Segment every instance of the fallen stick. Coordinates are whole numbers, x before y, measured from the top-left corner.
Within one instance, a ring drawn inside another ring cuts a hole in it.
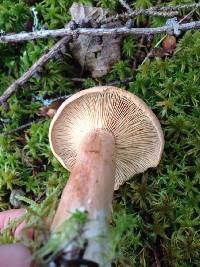
[[[102,19],[102,23],[107,23],[121,19],[127,19],[133,17],[140,16],[138,15],[156,16],[160,16],[167,17],[176,16],[180,10],[186,10],[200,7],[200,1],[199,3],[187,4],[183,5],[171,6],[153,7],[151,7],[147,9],[142,9],[132,10],[132,12],[130,12],[130,8],[126,13],[118,14],[114,16],[112,16],[103,20]],[[124,2],[124,0],[119,0],[121,4],[125,7]]]
[[[34,121],[29,122],[16,128],[9,131],[4,132],[1,134],[6,135],[10,135],[23,130],[29,127],[34,123],[41,122],[39,121],[44,121],[45,119],[46,118],[42,118],[38,119]]]
[[[128,5],[130,4],[127,4],[125,0],[119,0],[120,4],[126,9],[128,13],[132,13],[133,12],[132,8]]]
[[[198,3],[185,4],[181,5],[182,4],[175,6],[165,6],[159,7],[157,8],[161,11],[173,11],[186,10],[200,7],[200,2]]]
[[[169,17],[173,17],[178,15],[179,12],[175,10],[176,11],[164,11],[166,10],[160,11],[157,7],[153,7],[146,9],[141,8],[141,9],[134,10],[123,0],[119,0],[120,4],[127,10],[127,13],[119,14],[116,16],[112,16],[103,20],[103,23],[107,23],[113,21],[115,21],[121,19],[126,19],[135,17],[140,15],[153,16]]]
[[[39,69],[57,54],[62,46],[70,41],[71,37],[67,36],[65,37],[64,37],[55,44],[49,51],[36,61],[32,67],[28,70],[18,79],[11,85],[8,87],[0,98],[0,105],[1,105],[7,101],[7,100],[19,87],[24,85],[33,75],[37,73]]]
[[[65,28],[53,30],[44,30],[33,32],[22,33],[9,35],[4,35],[0,37],[0,43],[17,42],[52,37],[52,38],[64,36],[75,36],[80,34],[83,35],[93,36],[112,35],[124,35],[122,36],[131,35],[146,35],[162,33],[173,31],[173,26],[168,26],[164,25],[166,26],[147,28],[130,28],[130,29],[126,27],[112,28],[79,28],[75,30],[71,30],[70,28]],[[196,29],[200,28],[200,21],[194,21],[189,23],[179,24],[179,30],[185,31],[186,30],[192,29]]]

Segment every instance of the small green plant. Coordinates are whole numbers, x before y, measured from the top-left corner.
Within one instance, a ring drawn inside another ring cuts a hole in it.
[[[125,56],[129,58],[133,58],[134,55],[136,51],[136,43],[133,37],[126,37],[123,42],[123,46],[122,51]]]

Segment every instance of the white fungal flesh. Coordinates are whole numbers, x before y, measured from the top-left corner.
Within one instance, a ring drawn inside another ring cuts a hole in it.
[[[78,149],[80,145],[83,141],[85,136],[96,129],[106,129],[115,136],[116,146],[116,166],[115,189],[118,189],[118,187],[135,174],[143,172],[150,167],[155,167],[159,162],[163,148],[163,137],[159,122],[153,113],[144,102],[134,95],[126,91],[112,87],[98,87],[86,90],[65,101],[58,111],[52,122],[50,129],[50,140],[52,149],[54,154],[66,169],[72,170],[75,163]]]

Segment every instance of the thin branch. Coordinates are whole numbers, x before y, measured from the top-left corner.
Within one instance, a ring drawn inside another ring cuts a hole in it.
[[[127,13],[118,14],[114,16],[109,17],[102,20],[101,23],[105,24],[107,23],[116,21],[121,20],[126,20],[126,19],[135,17],[141,15],[152,16],[169,17],[173,17],[177,15],[178,15],[178,11],[174,11],[168,12],[164,11],[158,11],[153,8],[148,8],[150,9],[139,9],[134,11],[130,13],[129,12]]]
[[[126,9],[128,13],[132,13],[133,11],[131,7],[126,3],[127,2],[123,0],[119,0],[120,4]]]
[[[102,19],[102,23],[108,23],[112,21],[116,21],[122,19],[128,19],[128,18],[137,16],[141,15],[154,16],[171,17],[175,16],[182,10],[186,10],[200,7],[200,2],[198,3],[189,4],[173,6],[154,7],[153,7],[146,9],[141,9],[135,10],[131,12],[120,14],[107,18],[106,17],[103,21]],[[123,0],[119,0],[122,5],[122,3],[121,1],[125,2]]]
[[[37,71],[41,69],[41,67],[45,64],[57,54],[62,46],[67,43],[71,40],[71,37],[67,36],[65,37],[64,37],[55,44],[49,51],[36,61],[36,63],[18,79],[11,85],[9,86],[0,98],[0,105],[7,101],[7,100],[19,87],[24,85],[33,75],[37,73]]]
[[[112,28],[79,28],[75,30],[72,30],[68,28],[59,29],[55,30],[44,30],[33,32],[22,33],[10,35],[5,35],[0,37],[0,43],[17,42],[51,37],[70,36],[86,35],[89,36],[115,35],[146,35],[162,33],[169,32],[173,30],[173,26],[160,26],[162,27],[146,28],[132,28],[130,29],[126,27]],[[179,24],[179,30],[185,31],[191,29],[196,29],[200,28],[200,21],[194,21],[192,22],[183,24]]]
[[[177,15],[178,15],[178,11],[173,11],[169,12],[163,11],[163,12],[155,10],[152,7],[152,11],[151,9],[147,10],[143,9],[137,11],[139,12],[135,11],[132,12],[134,13],[130,13],[129,16],[132,17],[138,16],[141,15],[154,16],[169,17],[173,17]]]
[[[186,10],[195,8],[199,8],[200,6],[200,2],[196,3],[194,3],[181,5],[173,6],[167,6],[159,7],[159,10],[164,11],[175,11]]]
[[[45,118],[40,119],[42,118],[38,119],[34,121],[32,121],[20,126],[20,127],[13,129],[9,131],[3,132],[2,134],[6,135],[10,135],[23,130],[29,127],[34,123],[37,122],[35,123],[42,121],[46,120],[45,119]]]

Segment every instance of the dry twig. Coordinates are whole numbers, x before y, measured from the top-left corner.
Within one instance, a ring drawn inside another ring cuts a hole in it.
[[[34,123],[41,122],[39,121],[44,121],[45,119],[46,118],[41,118],[39,119],[38,119],[34,121],[29,122],[16,128],[9,131],[3,132],[4,135],[10,135],[23,130],[29,127]]]
[[[200,2],[198,3],[185,4],[181,5],[173,6],[167,6],[159,7],[157,8],[161,11],[175,11],[186,10],[195,8],[195,9],[200,7]]]
[[[147,9],[140,9],[130,12],[126,13],[118,14],[117,15],[106,18],[105,19],[101,21],[102,24],[116,21],[121,20],[126,20],[126,19],[135,17],[141,15],[152,16],[169,17],[173,17],[177,15],[178,15],[178,11],[169,11],[171,12],[159,11],[153,9],[155,8],[151,8]]]
[[[133,11],[131,7],[127,4],[125,0],[119,0],[119,1],[123,7],[127,10],[128,13],[132,13]]]
[[[45,64],[57,54],[63,45],[64,45],[70,41],[71,37],[67,36],[68,37],[64,37],[55,44],[49,51],[36,61],[32,67],[27,71],[18,79],[11,85],[9,86],[0,98],[0,105],[1,105],[7,101],[7,100],[19,87],[24,85],[32,76],[38,72],[44,64]]]
[[[192,9],[195,8],[195,9],[200,7],[200,1],[199,3],[187,4],[183,5],[171,6],[157,7],[153,7],[146,9],[141,9],[135,10],[131,12],[120,14],[107,18],[106,18],[101,22],[104,23],[108,23],[112,21],[116,21],[122,19],[127,19],[131,17],[135,17],[140,15],[155,16],[172,17],[177,15],[179,11],[184,10]],[[125,7],[122,3],[123,0],[120,0],[120,3]]]
[[[33,32],[22,33],[10,35],[5,35],[0,37],[0,43],[17,42],[51,37],[70,36],[78,36],[79,34],[91,36],[113,35],[117,36],[118,35],[146,35],[162,33],[173,31],[173,27],[171,26],[160,26],[162,27],[142,28],[130,28],[130,29],[126,27],[112,28],[79,28],[75,30],[71,30],[70,28],[66,28],[54,30],[44,30]],[[179,30],[185,31],[187,30],[200,28],[200,21],[194,21],[189,23],[179,24]]]

